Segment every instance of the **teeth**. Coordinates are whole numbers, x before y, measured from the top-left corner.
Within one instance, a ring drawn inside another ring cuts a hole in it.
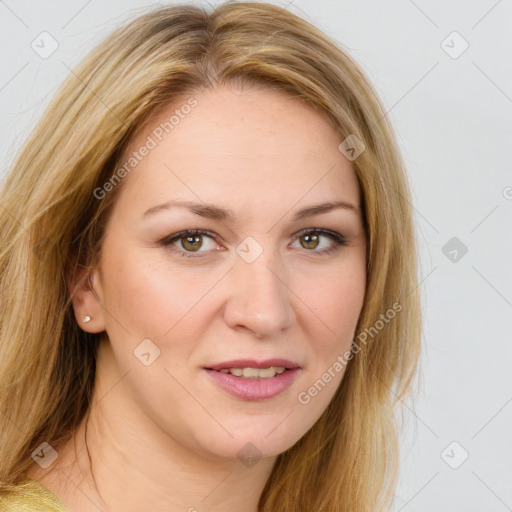
[[[224,369],[218,370],[222,373],[230,373],[235,376],[242,377],[248,379],[254,379],[271,378],[283,373],[287,369],[284,367],[272,367],[261,369],[246,367],[248,368],[236,368]]]

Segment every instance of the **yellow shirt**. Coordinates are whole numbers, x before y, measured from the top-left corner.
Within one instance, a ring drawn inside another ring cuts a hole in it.
[[[26,477],[16,488],[16,490],[6,495],[0,495],[0,512],[69,512],[68,508],[47,488],[37,481]]]

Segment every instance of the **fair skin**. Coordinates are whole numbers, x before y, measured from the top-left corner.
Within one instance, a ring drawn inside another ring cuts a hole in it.
[[[352,165],[337,149],[342,139],[312,107],[282,93],[259,88],[221,87],[184,97],[196,97],[198,105],[125,177],[109,222],[98,268],[91,274],[92,291],[81,275],[69,287],[78,286],[72,302],[78,324],[88,332],[105,332],[98,354],[97,372],[90,416],[82,422],[73,439],[58,448],[59,457],[50,471],[33,467],[28,474],[50,488],[74,512],[154,510],[172,512],[256,512],[258,500],[278,454],[293,446],[318,420],[339,386],[344,372],[340,372],[306,406],[298,402],[298,394],[309,388],[351,346],[366,287],[366,240],[360,208],[360,190]],[[208,376],[204,368],[219,362],[243,358],[262,360],[278,357],[294,361],[301,367],[291,385],[279,395],[265,400],[246,400],[229,394]],[[212,204],[232,212],[233,219],[211,219],[177,207],[143,215],[150,208],[172,200]],[[294,221],[294,213],[309,206],[339,200],[353,205],[356,209],[338,208]],[[173,114],[176,105],[165,109],[129,144],[128,155],[142,146],[154,128]],[[145,338],[160,349],[160,356],[147,366],[133,353]],[[159,241],[187,229],[203,229],[213,234],[188,242],[185,235],[168,247]],[[347,244],[339,245],[323,233],[316,240],[298,232],[307,228],[320,228],[344,235]],[[236,250],[249,236],[257,242],[249,251],[263,250],[250,264]],[[249,442],[258,462],[246,465],[237,454]],[[92,482],[91,467],[84,445],[85,424],[92,467],[101,498]],[[83,324],[86,314],[93,318]]]

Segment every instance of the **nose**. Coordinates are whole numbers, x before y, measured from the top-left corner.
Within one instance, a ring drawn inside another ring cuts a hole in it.
[[[277,266],[265,252],[250,264],[241,257],[236,257],[233,270],[229,273],[230,278],[228,283],[229,295],[224,312],[225,323],[236,331],[248,330],[254,337],[275,337],[294,324],[296,319],[292,304],[293,296],[285,277],[285,273],[281,266]]]

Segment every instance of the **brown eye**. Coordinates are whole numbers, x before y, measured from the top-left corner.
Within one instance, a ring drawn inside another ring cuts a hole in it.
[[[192,236],[185,236],[179,239],[180,240],[182,241],[182,246],[185,250],[190,251],[196,251],[201,248],[202,244],[202,239],[200,235],[194,235]]]
[[[300,237],[302,247],[306,249],[315,249],[319,244],[319,235],[315,234],[305,234]]]
[[[319,228],[309,229],[303,230],[296,235],[294,242],[299,241],[301,248],[307,250],[305,251],[320,256],[328,255],[347,244],[347,241],[345,237],[339,233]]]
[[[177,253],[181,256],[186,257],[200,257],[205,255],[218,247],[214,240],[215,236],[213,233],[201,230],[187,230],[175,234],[161,241],[161,244],[170,250]]]

